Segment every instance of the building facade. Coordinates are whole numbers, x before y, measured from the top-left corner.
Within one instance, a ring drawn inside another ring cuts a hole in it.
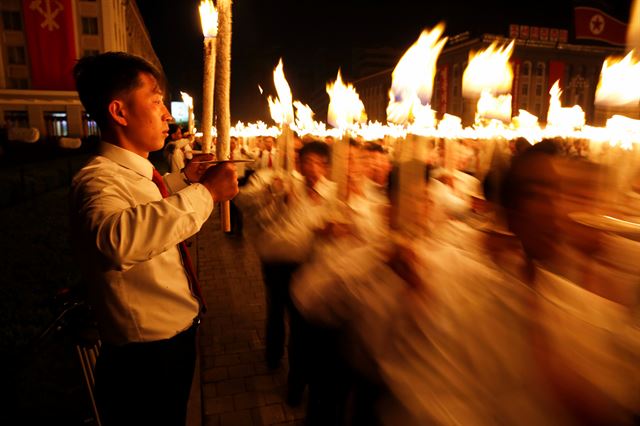
[[[462,77],[468,63],[470,53],[485,49],[494,41],[505,45],[515,39],[515,45],[511,60],[514,76],[512,88],[512,114],[517,116],[519,108],[537,116],[540,122],[546,122],[551,87],[558,79],[563,92],[560,98],[563,106],[580,105],[585,112],[587,123],[593,124],[597,119],[594,104],[595,94],[601,69],[605,59],[610,56],[623,56],[623,48],[615,47],[574,44],[567,42],[565,31],[555,30],[553,40],[548,36],[544,40],[511,34],[512,38],[487,34],[477,37],[472,37],[467,33],[450,38],[438,59],[431,106],[441,115],[447,113],[462,117],[464,125],[472,124],[475,113],[475,101],[465,100],[462,94]],[[371,120],[386,121],[386,111],[393,68],[361,78],[354,83]]]
[[[153,49],[142,17],[134,0],[1,0],[0,5],[1,20],[0,25],[0,125],[6,128],[37,128],[41,138],[71,137],[82,138],[98,133],[97,125],[84,112],[71,78],[71,70],[76,60],[82,57],[108,51],[124,51],[142,56],[162,70],[161,65]]]

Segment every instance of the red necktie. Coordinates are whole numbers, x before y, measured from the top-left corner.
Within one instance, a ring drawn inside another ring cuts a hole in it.
[[[191,293],[197,298],[200,303],[202,313],[206,313],[206,304],[203,297],[201,288],[197,279],[197,277],[186,243],[182,240],[178,245],[184,267],[187,273]],[[169,193],[159,172],[154,167],[153,171],[152,180],[160,190],[161,195],[165,198],[169,196]]]
[[[272,168],[272,159],[271,152],[269,152],[268,164],[268,168]]]

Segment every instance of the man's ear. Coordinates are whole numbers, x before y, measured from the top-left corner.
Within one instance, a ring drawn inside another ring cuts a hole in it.
[[[121,100],[112,100],[108,107],[109,114],[114,121],[119,124],[123,126],[128,126],[128,121],[126,117],[126,112],[124,102]]]

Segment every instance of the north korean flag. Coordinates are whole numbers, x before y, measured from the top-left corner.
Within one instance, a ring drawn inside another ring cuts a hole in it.
[[[621,21],[598,8],[583,6],[574,7],[575,31],[575,40],[592,40],[599,41],[618,46],[624,46],[626,37],[627,27],[627,23]]]

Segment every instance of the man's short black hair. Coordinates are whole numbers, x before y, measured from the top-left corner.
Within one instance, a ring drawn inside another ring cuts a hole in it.
[[[317,141],[312,141],[305,144],[299,151],[299,155],[300,159],[309,154],[315,154],[320,156],[328,160],[330,156],[330,150],[329,146],[325,142]]]
[[[141,83],[139,77],[140,73],[148,73],[156,79],[161,88],[163,83],[162,75],[153,65],[143,58],[123,52],[109,52],[98,55],[81,58],[74,67],[73,72],[80,99],[86,111],[92,119],[96,121],[101,129],[108,123],[108,105],[118,96],[139,87]]]

